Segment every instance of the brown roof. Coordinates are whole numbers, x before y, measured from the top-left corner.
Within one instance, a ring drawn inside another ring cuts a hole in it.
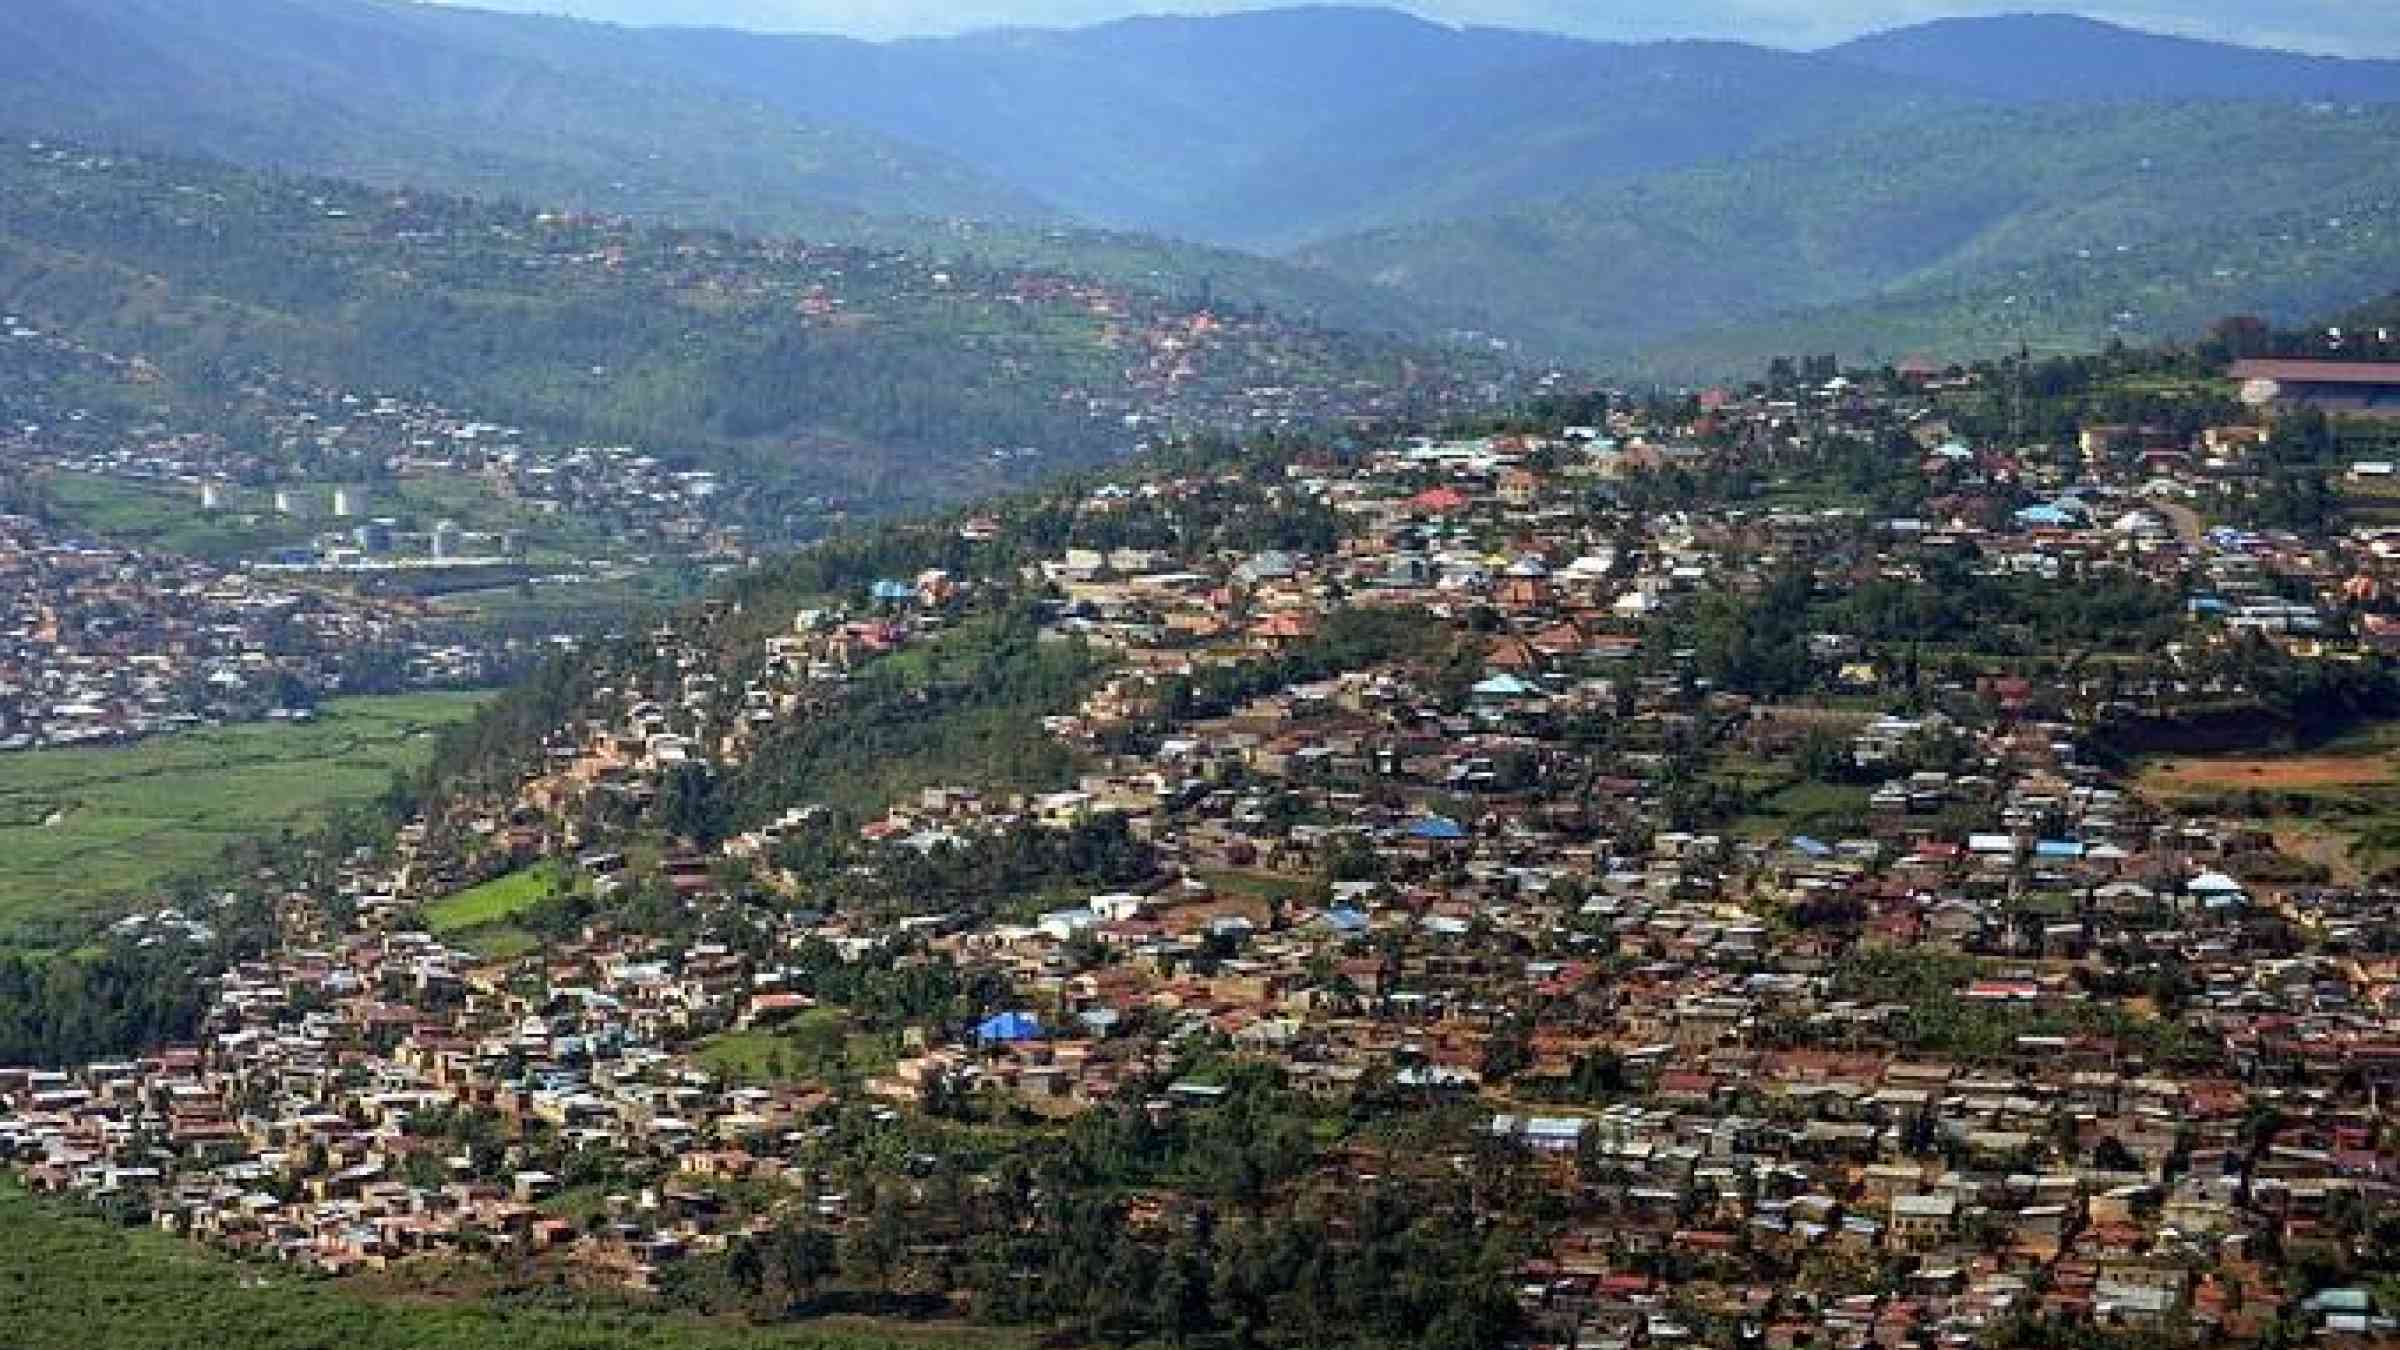
[[[2287,383],[2400,385],[2400,363],[2388,362],[2375,363],[2316,360],[2253,360],[2235,361],[2228,374],[2236,380],[2270,380]]]

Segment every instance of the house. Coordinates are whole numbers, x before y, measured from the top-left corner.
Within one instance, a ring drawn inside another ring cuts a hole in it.
[[[1893,1245],[1909,1250],[1925,1250],[1950,1240],[1955,1231],[1958,1208],[1957,1196],[1950,1194],[1904,1194],[1893,1196],[1890,1205],[1888,1231]]]
[[[2286,412],[2306,408],[2334,415],[2385,419],[2400,418],[2400,363],[2320,360],[2256,359],[2233,362],[2227,376],[2241,384],[2243,401]]]

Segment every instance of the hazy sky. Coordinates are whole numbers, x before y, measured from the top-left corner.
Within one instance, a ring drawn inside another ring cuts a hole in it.
[[[1974,0],[1411,0],[1398,6],[1438,20],[1535,28],[1597,38],[1730,37],[1793,48],[1824,45],[1864,32],[1953,14],[2066,9],[2139,27],[2269,46],[2353,56],[2400,56],[2400,0],[2067,0],[1978,3]],[[1243,0],[793,0],[457,0],[481,7],[566,14],[631,23],[717,24],[768,30],[842,33],[875,38],[952,32],[1001,25],[1073,25],[1142,12],[1210,12],[1268,6]]]

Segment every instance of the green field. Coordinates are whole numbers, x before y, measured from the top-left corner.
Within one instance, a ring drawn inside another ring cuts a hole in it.
[[[316,823],[339,805],[369,800],[388,786],[394,770],[417,767],[431,752],[431,731],[470,716],[486,696],[444,693],[329,701],[312,724],[252,723],[157,737],[124,747],[46,750],[0,755],[0,940],[24,936],[38,925],[73,924],[179,874],[209,865],[237,837]]]
[[[739,1082],[831,1081],[851,1076],[870,1076],[888,1071],[897,1059],[887,1038],[851,1030],[848,1018],[834,1008],[813,1008],[775,1029],[756,1028],[722,1033],[703,1042],[697,1056],[703,1064]]]
[[[580,628],[602,630],[620,627],[645,614],[667,611],[704,593],[710,575],[699,566],[660,562],[637,570],[613,572],[570,583],[516,584],[453,592],[437,597],[439,607],[468,621],[569,630]]]
[[[371,1299],[340,1285],[313,1281],[286,1269],[240,1265],[151,1230],[115,1228],[93,1220],[62,1215],[0,1182],[0,1342],[14,1350],[392,1350],[667,1350],[895,1350],[902,1347],[998,1350],[1026,1343],[1002,1331],[842,1319],[774,1329],[666,1316],[598,1294],[590,1311],[504,1310],[492,1300]]]
[[[1845,834],[1853,831],[1864,817],[1870,793],[1865,787],[1809,782],[1785,784],[1759,800],[1754,812],[1735,823],[1734,833],[1754,839],[1780,838],[1810,833]]]
[[[44,480],[52,511],[60,521],[120,543],[223,561],[262,554],[272,548],[304,542],[311,534],[307,523],[274,514],[271,501],[239,503],[243,509],[211,512],[201,510],[196,487],[149,485],[93,475],[58,473]]]
[[[303,514],[289,517],[275,512],[272,490],[226,487],[224,510],[202,511],[196,487],[183,484],[153,484],[103,476],[61,472],[43,479],[52,512],[62,523],[128,544],[224,561],[259,556],[274,548],[305,543],[324,530],[346,531],[354,522],[330,516],[331,483],[287,484],[303,506]],[[465,476],[447,475],[393,481],[374,486],[369,507],[376,516],[395,518],[404,530],[427,530],[439,519],[454,519],[467,529],[490,532],[516,528],[527,533],[534,562],[612,552],[616,543],[606,532],[571,517],[545,514],[496,495],[486,483]]]
[[[426,907],[425,916],[429,927],[437,934],[447,934],[498,923],[563,892],[571,882],[564,866],[546,862],[455,893]]]

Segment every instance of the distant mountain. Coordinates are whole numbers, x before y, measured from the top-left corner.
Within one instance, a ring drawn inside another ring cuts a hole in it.
[[[1890,128],[1978,104],[1919,81],[1862,76],[1854,69],[1813,57],[1731,43],[1670,42],[1640,45],[1586,44],[1480,75],[1443,78],[1385,97],[1370,107],[1314,127],[1296,147],[1279,151],[1212,198],[1218,214],[1195,219],[1198,233],[1284,248],[1356,230],[1479,215],[1632,176],[1691,167],[1816,138]]]
[[[2081,102],[2206,99],[2320,100],[2382,102],[2400,100],[2400,61],[2350,60],[2264,50],[2149,33],[2072,15],[2028,14],[1986,18],[1945,19],[1863,37],[1827,50],[1826,55],[1888,75],[1943,83],[1984,97],[2015,102]]]
[[[1278,248],[1359,228],[1478,212],[1515,199],[1553,195],[1591,179],[1679,167],[1828,131],[1891,124],[1970,100],[1908,79],[1865,77],[1846,63],[1730,43],[1605,44],[1490,27],[1446,27],[1385,9],[1320,6],[1194,18],[1138,18],[1077,29],[1017,29],[885,44],[710,30],[633,30],[625,43],[674,78],[715,85],[810,119],[842,119],[962,157],[1096,225],[1153,231],[1237,246]]]
[[[2335,61],[2176,39],[2056,15],[1934,22],[1804,54],[1719,42],[1599,43],[1498,28],[1444,26],[1384,8],[1325,6],[882,43],[696,28],[643,28],[383,0],[20,0],[0,9],[0,128],[576,207],[631,216],[908,249],[965,265],[1030,262],[1216,308],[1254,304],[1332,327],[1413,333],[1481,332],[1539,354],[1620,359],[1648,343],[1909,294],[1918,286],[1977,286],[1992,270],[2132,243],[2213,271],[2209,249],[2276,211],[2372,197],[2391,177],[2400,63]],[[2255,287],[2229,297],[2267,310],[2313,289],[2291,269],[2235,269]],[[2318,274],[2364,258],[2354,238]]]
[[[1610,368],[1623,376],[1685,382],[1756,373],[1775,355],[1833,352],[1847,362],[1872,365],[1919,357],[1962,359],[2003,355],[2028,345],[2036,355],[2098,350],[2116,341],[2136,346],[2191,339],[2225,316],[2247,312],[2289,324],[2340,311],[2400,278],[2400,208],[2386,186],[2346,203],[2337,201],[2192,228],[2118,248],[2066,251],[2006,267],[1906,282],[1857,300],[1769,315],[1661,338],[1621,355]],[[2353,327],[2400,326],[2391,309],[2368,307],[2345,319]]]
[[[1015,29],[883,44],[811,37],[766,37],[720,30],[649,30],[634,34],[636,45],[684,78],[713,82],[806,118],[836,117],[958,155],[1094,224],[1243,243],[1306,214],[1255,195],[1226,199],[1274,159],[1298,150],[1321,126],[1352,123],[1396,96],[1544,62],[1585,46],[1572,40],[1488,29],[1452,29],[1383,9],[1322,7],[1238,14],[1206,19],[1144,17],[1077,29]]]
[[[600,209],[824,234],[856,228],[840,212],[1080,223],[1250,247],[1280,247],[1357,229],[1473,213],[1608,177],[1682,167],[1814,135],[1890,124],[1967,101],[1919,81],[1873,76],[1824,58],[1723,43],[1603,44],[1496,28],[1451,28],[1382,8],[1314,7],[1199,18],[1138,18],[1077,29],[1014,29],[891,43],[707,29],[646,29],[381,0],[25,0],[0,15],[0,125],[453,190],[520,193]]]
[[[846,124],[814,123],[717,89],[569,57],[568,47],[498,41],[485,17],[440,7],[358,0],[13,0],[0,8],[0,127],[86,141],[218,155],[253,164],[492,194],[518,194],[590,209],[693,219],[751,228],[835,230],[853,212],[1057,220],[1036,197],[941,153]],[[552,27],[594,40],[615,30],[560,24]]]
[[[884,45],[694,29],[652,30],[380,0],[25,0],[0,7],[0,133],[226,158],[246,164],[683,222],[1102,273],[1149,292],[1267,306],[1336,327],[1427,333],[1445,323],[1405,297],[1261,258],[1125,232],[1081,232],[1039,196],[964,158],[978,155],[1032,185],[1092,184],[1082,204],[1117,202],[1094,218],[1138,220],[1170,190],[1145,181],[1212,181],[1161,147],[1182,146],[1197,165],[1215,148],[1248,146],[1268,123],[1301,120],[1332,51],[1297,36],[1325,22],[1416,53],[1420,78],[1436,68],[1453,31],[1385,11],[1261,17],[1220,29],[1199,21],[1130,21],[1076,34],[985,34],[950,42]],[[1564,41],[1491,32],[1483,40],[1493,53],[1553,50]],[[1213,43],[1182,78],[1175,53]],[[877,116],[918,138],[909,140],[859,124]]]
[[[2283,311],[2292,297],[2324,302],[2304,276],[2344,279],[2360,293],[2385,288],[2400,257],[2400,165],[2388,151],[2400,138],[2400,107],[2326,113],[2295,106],[2200,104],[1979,109],[1847,137],[1812,141],[1725,163],[1635,179],[1482,217],[1358,235],[1302,250],[1301,260],[1426,302],[1480,309],[1490,327],[1587,359],[1623,360],[1671,337],[1739,326],[1821,307],[1864,305],[1904,288],[1974,285],[2015,268],[2127,251],[2161,282],[2226,266],[2249,280],[2224,295],[2239,306]],[[2287,267],[2254,269],[2219,251],[2258,222],[2314,213],[2362,227],[2334,249],[2295,249]]]

